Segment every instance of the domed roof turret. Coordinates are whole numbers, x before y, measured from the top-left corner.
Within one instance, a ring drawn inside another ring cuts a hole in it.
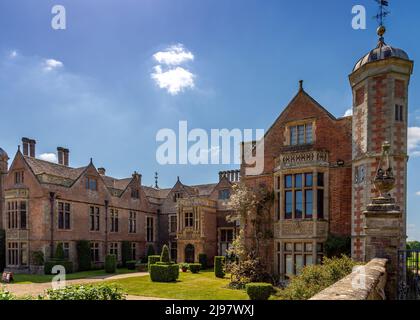
[[[378,34],[380,37],[378,44],[376,48],[372,50],[358,61],[353,69],[353,73],[359,69],[363,66],[371,62],[382,60],[385,60],[391,58],[397,58],[405,60],[410,60],[408,54],[404,50],[397,48],[392,47],[386,44],[384,40],[383,36],[385,32],[385,27],[381,26],[378,30]]]
[[[0,149],[0,160],[8,160],[9,158],[7,153],[1,148]]]

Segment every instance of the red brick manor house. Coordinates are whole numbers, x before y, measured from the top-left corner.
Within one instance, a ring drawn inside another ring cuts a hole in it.
[[[8,154],[0,148],[0,190],[1,194],[0,225],[6,232],[6,263],[8,269],[28,272],[31,268],[31,251],[43,251],[48,258],[59,243],[63,243],[65,254],[76,263],[76,240],[90,240],[91,254],[93,262],[102,263],[106,253],[114,253],[121,259],[121,241],[130,241],[133,260],[143,256],[147,245],[152,243],[158,250],[164,243],[169,245],[173,256],[180,262],[197,260],[198,253],[205,252],[210,260],[216,255],[224,255],[235,235],[239,226],[226,222],[226,216],[231,212],[227,204],[233,184],[241,180],[251,187],[263,183],[276,194],[272,209],[272,239],[266,248],[267,264],[272,272],[284,276],[298,273],[303,266],[320,262],[325,250],[324,245],[329,235],[351,236],[353,259],[364,260],[364,210],[376,194],[372,182],[381,154],[382,144],[387,140],[391,145],[390,157],[397,183],[392,193],[406,218],[408,90],[413,63],[404,51],[390,46],[381,38],[377,46],[357,62],[349,77],[353,96],[353,116],[336,118],[307,93],[301,83],[297,94],[284,109],[264,136],[264,172],[256,176],[246,175],[244,166],[240,171],[221,172],[217,183],[191,186],[185,185],[179,179],[170,190],[142,186],[141,174],[135,172],[127,179],[117,179],[107,175],[104,168],[96,168],[91,160],[85,167],[77,168],[70,167],[69,150],[57,147],[58,163],[51,163],[36,158],[36,140],[22,138],[22,146],[10,164]]]

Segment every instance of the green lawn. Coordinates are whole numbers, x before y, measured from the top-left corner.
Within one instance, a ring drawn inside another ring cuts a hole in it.
[[[40,275],[18,274],[14,274],[14,284],[19,284],[42,283],[46,283],[51,281],[54,275]],[[66,280],[83,279],[92,277],[103,276],[111,276],[111,274],[107,274],[104,270],[94,270],[90,271],[86,271],[73,273],[66,275]],[[117,270],[116,274],[121,274],[137,272],[134,270],[130,270],[122,268]]]
[[[120,285],[127,294],[132,295],[145,296],[163,298],[189,300],[244,300],[249,298],[244,290],[235,290],[226,288],[230,280],[226,278],[222,279],[216,278],[213,271],[202,271],[196,275],[189,272],[185,273],[181,272],[179,280],[175,283],[162,283],[152,282],[149,276],[135,277],[112,281],[112,283]]]

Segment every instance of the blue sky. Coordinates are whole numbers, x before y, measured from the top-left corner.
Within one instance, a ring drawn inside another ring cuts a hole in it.
[[[347,77],[356,61],[376,45],[376,21],[372,19],[377,9],[374,0],[323,0],[317,1],[243,0],[2,0],[0,7],[0,146],[13,156],[22,136],[37,139],[37,155],[55,152],[57,146],[70,147],[72,167],[86,165],[92,156],[96,166],[105,166],[108,174],[119,177],[129,176],[135,169],[142,173],[144,184],[152,185],[155,170],[159,172],[161,187],[173,186],[178,174],[186,184],[215,182],[219,170],[232,168],[228,166],[158,166],[155,157],[157,131],[162,128],[177,129],[179,120],[187,120],[190,128],[268,128],[296,93],[299,79],[305,79],[305,89],[336,116],[342,116],[351,105],[351,92]],[[411,152],[408,193],[410,238],[420,239],[420,215],[415,211],[420,205],[420,180],[416,169],[420,164],[420,85],[415,72],[411,81],[410,102]],[[419,45],[418,39],[420,2],[415,0],[390,1],[392,13],[388,20],[387,42],[408,52],[411,59],[418,61]],[[358,4],[365,5],[368,11],[367,30],[354,31],[351,27],[352,7]],[[67,13],[67,30],[51,29],[51,8],[57,4],[64,5]],[[171,47],[181,60],[176,64],[167,53]]]

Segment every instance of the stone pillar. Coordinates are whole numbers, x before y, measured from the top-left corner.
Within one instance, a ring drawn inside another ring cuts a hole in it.
[[[365,241],[365,262],[368,262],[375,258],[386,258],[388,261],[387,270],[388,278],[385,290],[387,299],[395,300],[397,296],[398,259],[398,251],[401,245],[402,240],[402,213],[400,209],[395,203],[395,199],[391,198],[383,198],[381,197],[372,199],[372,204],[367,206],[367,210],[363,213],[365,217],[364,225]]]

